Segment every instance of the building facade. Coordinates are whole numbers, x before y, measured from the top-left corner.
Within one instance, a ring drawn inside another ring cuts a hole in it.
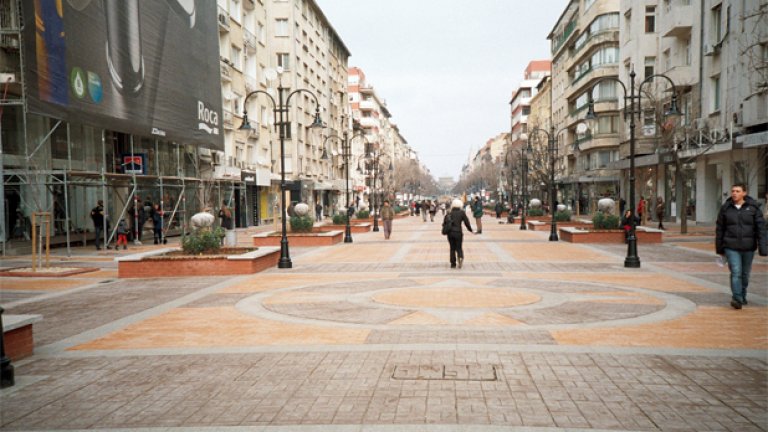
[[[766,44],[768,37],[768,9],[764,2],[707,1],[697,2],[668,0],[663,2],[649,1],[621,1],[621,33],[622,41],[620,79],[629,84],[631,70],[635,72],[637,86],[653,74],[663,74],[675,85],[681,117],[667,120],[662,113],[669,107],[671,83],[661,77],[644,83],[643,113],[638,120],[636,147],[636,196],[644,196],[653,205],[662,197],[669,215],[679,220],[684,213],[687,219],[706,224],[714,222],[719,208],[734,181],[747,183],[751,196],[764,201],[766,190],[766,149],[768,141],[768,98]],[[629,187],[629,165],[626,159],[613,164],[621,170],[624,189]],[[628,154],[628,131],[624,123],[621,150],[622,159]]]
[[[618,170],[610,168],[610,163],[617,160],[619,155],[619,90],[616,83],[608,81],[597,82],[606,77],[617,78],[619,70],[619,31],[620,17],[618,0],[570,0],[547,38],[551,41],[552,61],[552,117],[557,139],[561,170],[556,174],[556,181],[559,185],[559,202],[568,203],[580,213],[594,210],[598,199],[604,196],[617,197],[619,181]],[[588,105],[590,91],[593,95],[598,122],[590,130],[582,126]]]

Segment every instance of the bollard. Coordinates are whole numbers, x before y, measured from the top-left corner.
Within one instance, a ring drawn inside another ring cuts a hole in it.
[[[10,387],[15,385],[14,372],[14,368],[11,363],[11,360],[5,355],[4,334],[2,320],[2,316],[4,309],[0,306],[0,388]]]

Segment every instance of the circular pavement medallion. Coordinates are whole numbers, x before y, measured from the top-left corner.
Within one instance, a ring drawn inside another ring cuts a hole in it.
[[[534,303],[542,298],[537,295],[518,290],[514,291],[502,288],[475,288],[442,287],[438,288],[411,288],[386,291],[373,296],[374,302],[411,308],[500,308],[517,306]]]

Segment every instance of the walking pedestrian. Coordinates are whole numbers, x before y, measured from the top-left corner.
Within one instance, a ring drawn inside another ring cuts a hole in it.
[[[446,203],[444,202],[442,203],[440,203],[440,207],[441,213],[444,217],[446,213]]]
[[[385,239],[390,239],[392,228],[393,221],[395,214],[394,209],[390,205],[389,200],[384,200],[383,205],[380,211],[383,225]]]
[[[437,206],[436,201],[432,201],[431,200],[429,209],[430,219],[431,222],[434,222],[434,218],[436,214],[437,210]]]
[[[124,251],[125,249],[126,251],[128,242],[127,237],[129,232],[129,228],[125,218],[121,218],[118,224],[117,229],[117,235],[118,237],[115,250],[116,249],[117,251],[122,243]]]
[[[421,202],[421,211],[423,223],[424,222],[428,221],[427,220],[429,209],[429,203],[426,199]]]
[[[316,221],[321,221],[322,219],[322,208],[323,210],[322,204],[318,201],[316,204],[315,208],[316,214]]]
[[[104,213],[103,200],[97,200],[97,206],[91,210],[90,215],[94,225],[95,235],[95,240],[96,250],[101,250],[101,246],[103,233],[107,231],[107,222],[106,217]],[[107,244],[108,250],[110,248]]]
[[[153,226],[153,236],[154,244],[163,244],[163,235],[162,231],[163,229],[163,212],[158,203],[153,206],[152,216]]]
[[[641,195],[640,199],[637,205],[637,215],[640,220],[640,225],[644,225],[647,217],[646,212],[647,203],[644,197],[644,196]]]
[[[503,204],[500,202],[502,201],[497,201],[495,205],[495,208],[496,218],[499,219],[501,218],[501,214],[503,210]]]
[[[476,196],[474,200],[471,205],[471,209],[474,217],[476,221],[477,230],[476,234],[482,234],[482,223],[481,219],[483,215],[483,207],[482,202],[479,196]]]
[[[657,204],[655,210],[656,215],[658,220],[658,229],[664,230],[663,222],[665,215],[665,204],[663,199],[660,195],[657,199]]]
[[[727,260],[730,272],[730,284],[732,295],[731,306],[735,309],[741,309],[743,305],[747,305],[747,291],[754,253],[757,249],[760,256],[768,256],[768,244],[765,221],[756,200],[747,195],[746,184],[738,183],[731,186],[731,197],[726,200],[719,212],[716,223],[716,254],[723,256]]]
[[[451,210],[445,217],[443,221],[443,234],[447,235],[450,251],[449,260],[451,268],[456,268],[458,263],[458,268],[462,268],[464,259],[463,246],[463,235],[462,224],[464,224],[469,232],[473,231],[466,213],[463,209],[463,202],[457,198],[451,202]]]

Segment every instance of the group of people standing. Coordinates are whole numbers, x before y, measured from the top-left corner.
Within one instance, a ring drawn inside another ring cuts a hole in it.
[[[133,235],[134,239],[139,242],[141,241],[145,224],[150,220],[152,221],[153,235],[154,244],[168,243],[163,234],[164,216],[164,212],[159,204],[153,202],[149,195],[146,199],[137,206],[134,204],[128,210],[129,219],[123,217],[119,220],[116,232],[117,236],[116,249],[123,245],[123,250],[127,249],[128,240],[129,236]],[[90,211],[90,216],[94,225],[96,250],[100,250],[102,245],[104,233],[108,234],[112,227],[111,222],[105,213],[103,200],[98,200],[97,205]],[[107,240],[106,249],[112,249]]]

